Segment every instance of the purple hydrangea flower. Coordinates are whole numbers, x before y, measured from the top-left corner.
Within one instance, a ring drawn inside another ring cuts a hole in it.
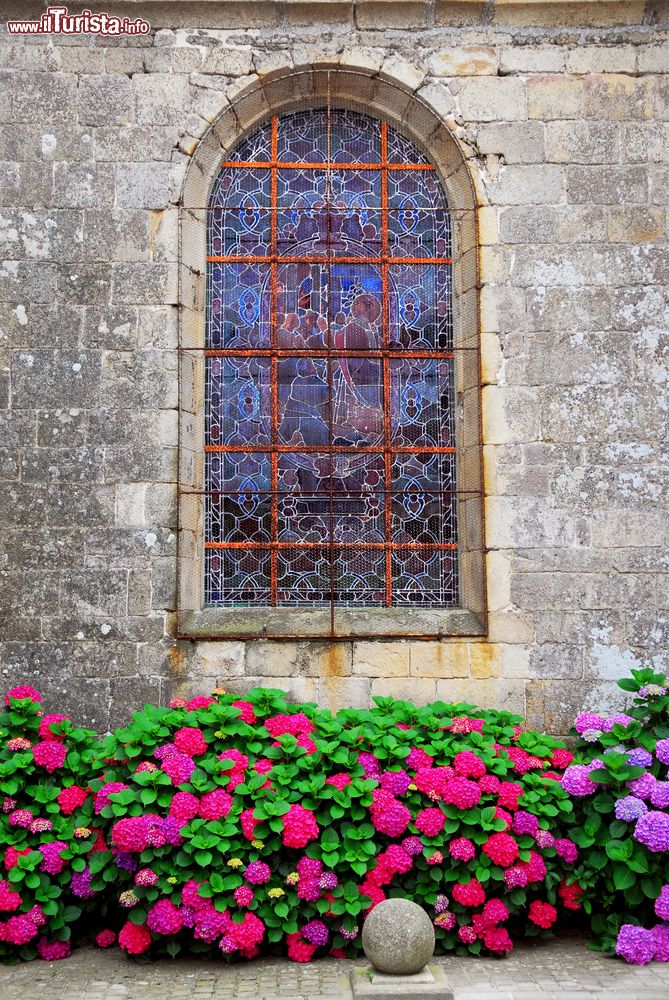
[[[131,873],[135,872],[138,867],[138,861],[129,853],[120,851],[114,855],[114,863],[117,868],[125,870]]]
[[[444,912],[448,909],[449,901],[447,896],[443,894],[438,894],[435,900],[434,907],[436,915]]]
[[[597,786],[589,777],[590,770],[592,769],[590,765],[570,765],[566,769],[560,782],[563,788],[570,794],[579,797],[587,796],[592,794],[597,790]]]
[[[602,735],[602,730],[596,729],[587,729],[580,734],[582,739],[588,742],[597,742]]]
[[[665,962],[669,961],[669,924],[660,924],[652,928],[650,932],[653,940],[654,948],[654,960],[661,962]]]
[[[579,735],[588,730],[597,730],[604,731],[606,722],[606,718],[598,714],[586,711],[579,714],[575,721],[575,727]]]
[[[339,932],[343,938],[347,941],[352,941],[356,939],[359,932],[357,927],[356,927],[349,931],[343,926],[339,926]]]
[[[655,755],[660,762],[667,764],[669,764],[669,738],[657,740],[655,751]]]
[[[625,923],[620,929],[616,945],[616,953],[622,957],[629,963],[637,965],[645,965],[654,959],[655,946],[651,932],[641,927]]]
[[[547,830],[539,829],[535,835],[535,839],[538,846],[542,848],[547,848],[553,846],[555,842],[554,836]]]
[[[606,731],[611,731],[616,724],[626,727],[635,721],[632,717],[624,713],[617,713],[606,720]]]
[[[513,831],[519,835],[527,834],[535,836],[539,828],[538,820],[536,816],[523,810],[519,810],[514,815],[512,826]]]
[[[153,754],[154,757],[161,761],[179,754],[179,751],[174,744],[168,743],[156,748]]]
[[[637,821],[634,833],[635,838],[653,852],[657,853],[669,850],[669,815],[656,811],[649,811]]]
[[[650,800],[653,806],[659,809],[665,809],[669,808],[669,781],[658,782],[657,780],[651,793]]]
[[[330,890],[336,888],[338,884],[338,878],[334,872],[324,872],[319,879],[319,885],[321,890]]]
[[[302,937],[309,942],[317,947],[321,947],[327,944],[329,935],[327,927],[321,920],[311,920],[301,930]]]
[[[644,748],[638,747],[629,752],[627,760],[628,760],[628,764],[643,767],[649,767],[652,763],[653,759],[651,754],[646,750]]]
[[[396,795],[403,795],[407,792],[411,779],[408,773],[402,769],[398,771],[386,771],[381,774],[380,779],[381,787],[391,792]]]
[[[644,799],[649,799],[656,782],[656,778],[651,773],[647,773],[628,783],[630,789],[635,796]]]
[[[617,800],[615,804],[615,815],[617,819],[627,822],[636,821],[649,810],[644,801],[634,796],[629,795]]]
[[[655,902],[655,913],[661,920],[669,921],[669,884],[664,884],[662,888],[659,896]]]
[[[648,684],[650,685],[645,685],[640,688],[638,693],[641,698],[648,698],[659,697],[665,695],[667,691],[667,688],[663,686],[655,684]]]
[[[95,895],[95,891],[91,889],[92,874],[88,866],[80,872],[73,872],[71,879],[71,889],[73,894],[77,897],[83,899],[92,899]]]
[[[409,836],[402,841],[402,848],[410,855],[416,855],[422,853],[423,849],[422,841],[416,836]]]

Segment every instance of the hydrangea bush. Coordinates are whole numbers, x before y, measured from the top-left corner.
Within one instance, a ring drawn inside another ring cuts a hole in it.
[[[87,784],[99,766],[95,761],[97,744],[95,734],[75,726],[67,716],[42,714],[40,694],[31,687],[21,686],[8,691],[0,716],[0,957],[6,959],[41,957],[49,961],[69,956],[72,927],[94,903],[90,862],[107,848],[102,832],[92,821],[93,802]]]
[[[105,770],[92,784],[97,822],[105,822],[110,849],[90,860],[94,890],[112,884],[125,918],[117,942],[129,956],[164,950],[174,956],[181,948],[247,958],[272,950],[304,963],[318,954],[358,955],[364,914],[389,895],[412,898],[433,916],[438,951],[508,953],[514,934],[540,933],[555,924],[559,909],[577,910],[581,891],[572,874],[579,855],[574,842],[560,833],[572,811],[572,799],[559,780],[573,756],[558,740],[522,729],[522,719],[511,714],[437,702],[422,708],[380,697],[371,710],[346,710],[334,715],[311,704],[288,705],[282,692],[257,688],[241,700],[222,692],[136,713],[131,725],[108,738],[104,745]],[[114,943],[116,927],[105,927],[97,939],[106,946]]]
[[[639,965],[654,960],[669,961],[669,695],[665,675],[646,669],[632,671],[632,677],[617,682],[622,689],[635,695],[629,712],[607,716],[585,711],[576,718],[575,729],[579,737],[578,760],[564,771],[562,786],[575,800],[574,825],[568,834],[582,852],[573,876],[584,890],[583,907],[591,916],[594,947],[616,952],[628,961]]]

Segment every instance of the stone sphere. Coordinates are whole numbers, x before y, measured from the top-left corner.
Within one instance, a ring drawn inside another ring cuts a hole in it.
[[[362,933],[362,944],[366,957],[378,972],[393,975],[410,975],[419,973],[434,954],[435,938],[433,924],[427,913],[418,904],[406,899],[392,897],[375,906],[363,924]]]

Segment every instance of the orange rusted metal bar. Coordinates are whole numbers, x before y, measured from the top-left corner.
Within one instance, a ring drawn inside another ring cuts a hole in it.
[[[279,255],[274,253],[267,255],[230,255],[208,256],[206,259],[208,263],[235,263],[239,264],[260,263],[318,263],[325,264],[331,262],[327,255]],[[346,263],[383,265],[382,263],[400,265],[449,265],[453,262],[451,257],[400,257],[388,256],[386,246],[386,254],[379,256],[337,256],[332,258],[337,264]]]
[[[270,364],[270,383],[272,415],[271,420],[272,449],[271,456],[271,480],[272,488],[271,535],[273,542],[278,541],[278,453],[276,449],[278,442],[279,415],[278,406],[278,361],[276,353],[272,353]],[[277,214],[274,210],[271,219],[271,241],[272,259],[270,263],[271,274],[270,331],[271,346],[275,349],[277,345],[277,264],[276,259],[278,239]],[[277,550],[273,547],[270,554],[270,606],[277,606]],[[274,115],[271,124],[271,153],[273,163],[278,159],[278,117]],[[271,171],[271,198],[272,208],[276,209],[278,201],[278,182],[277,167],[273,165]]]
[[[278,162],[274,158],[270,161],[225,161],[221,164],[221,168],[257,169],[323,170],[325,171],[360,170],[379,171],[383,166],[378,163],[347,163],[317,162],[311,163],[293,162]],[[434,171],[435,167],[431,164],[414,164],[398,163],[396,164],[386,164],[386,169],[393,170],[418,171]]]
[[[310,348],[298,349],[252,348],[231,349],[204,348],[205,357],[270,357],[274,356],[292,358],[298,357],[333,358],[365,358],[380,359],[386,357],[402,360],[424,360],[428,359],[449,360],[454,359],[454,352],[446,352],[419,350],[414,351],[398,350],[388,347],[377,349],[360,350],[346,349],[314,349]]]
[[[235,542],[205,542],[205,548],[214,549],[251,549],[274,550],[283,549],[288,550],[297,549],[319,549],[323,550],[331,548],[344,549],[370,548],[375,549],[416,549],[452,551],[457,549],[457,543],[435,543],[407,542],[397,543],[382,541],[377,542],[347,541],[325,541],[315,542],[307,541],[299,542],[295,541],[285,542],[278,541],[264,542],[256,542],[246,540]]]
[[[344,454],[348,453],[355,454],[359,453],[382,454],[387,451],[385,444],[381,446],[347,446],[323,444],[297,447],[293,445],[246,445],[205,445],[205,452],[214,453],[271,453],[272,451],[297,454],[314,453],[318,454],[339,453]],[[395,447],[391,449],[392,453],[403,454],[451,454],[456,452],[456,448],[452,446],[439,446],[427,445],[423,447],[419,446]]]
[[[392,475],[391,434],[391,395],[390,366],[388,358],[384,356],[382,361],[383,369],[384,450],[384,484],[385,488],[384,507],[385,557],[385,603],[387,607],[392,606],[392,551],[391,547],[392,525],[392,497],[390,492]],[[389,328],[388,252],[388,221],[387,217],[388,197],[387,168],[387,125],[384,120],[381,124],[381,190],[382,212],[382,263],[381,268],[382,290],[382,340],[385,348],[390,341]]]

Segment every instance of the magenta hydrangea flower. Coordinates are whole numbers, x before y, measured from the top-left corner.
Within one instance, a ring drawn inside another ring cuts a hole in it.
[[[155,932],[164,935],[175,934],[179,932],[182,926],[182,919],[179,909],[168,899],[160,899],[148,912],[146,922],[147,926]]]
[[[606,730],[611,731],[616,724],[626,727],[633,723],[635,720],[630,716],[624,713],[617,713],[606,720]]]
[[[338,879],[335,873],[330,871],[322,874],[319,879],[319,885],[322,890],[325,891],[331,890],[337,887],[338,883]]]
[[[635,821],[648,811],[648,808],[643,800],[634,796],[630,795],[617,800],[615,804],[615,815],[617,819],[627,822]]]
[[[448,909],[449,903],[449,898],[444,894],[438,894],[435,900],[434,906],[434,910],[436,914],[444,913]]]
[[[41,937],[37,944],[37,949],[40,956],[43,960],[51,962],[61,960],[70,956],[71,952],[71,941],[57,941],[49,942],[46,937]]]
[[[637,965],[648,964],[654,958],[655,946],[651,932],[641,927],[625,923],[620,929],[616,944],[616,953],[622,957],[629,963]]]
[[[94,897],[96,893],[91,887],[92,875],[90,869],[87,865],[81,872],[73,872],[71,879],[71,889],[73,894],[77,897],[83,899],[90,899]]]
[[[466,837],[459,837],[450,842],[448,846],[449,854],[456,860],[467,862],[471,860],[475,855],[476,851],[474,843]]]
[[[578,850],[575,843],[571,840],[567,838],[555,838],[554,845],[557,855],[568,863],[574,863],[578,857]]]
[[[669,921],[669,884],[664,884],[662,888],[659,896],[655,902],[655,913],[661,920]]]
[[[422,843],[418,837],[413,835],[403,839],[401,843],[402,848],[410,855],[413,856],[422,853],[423,847]]]
[[[396,795],[403,795],[407,792],[411,779],[405,770],[399,770],[397,771],[386,771],[381,774],[380,779],[381,787]]]
[[[669,850],[669,815],[656,811],[649,811],[638,820],[634,832],[634,837],[641,843],[648,847],[653,853],[657,853]]]
[[[245,870],[244,875],[247,881],[254,885],[261,885],[267,882],[271,876],[271,869],[267,864],[261,861],[255,861],[248,865]]]
[[[249,907],[253,901],[254,897],[253,890],[248,886],[242,885],[235,889],[233,895],[236,902],[239,907]]]
[[[661,763],[669,764],[669,738],[665,738],[657,741],[655,748],[655,755]]]

